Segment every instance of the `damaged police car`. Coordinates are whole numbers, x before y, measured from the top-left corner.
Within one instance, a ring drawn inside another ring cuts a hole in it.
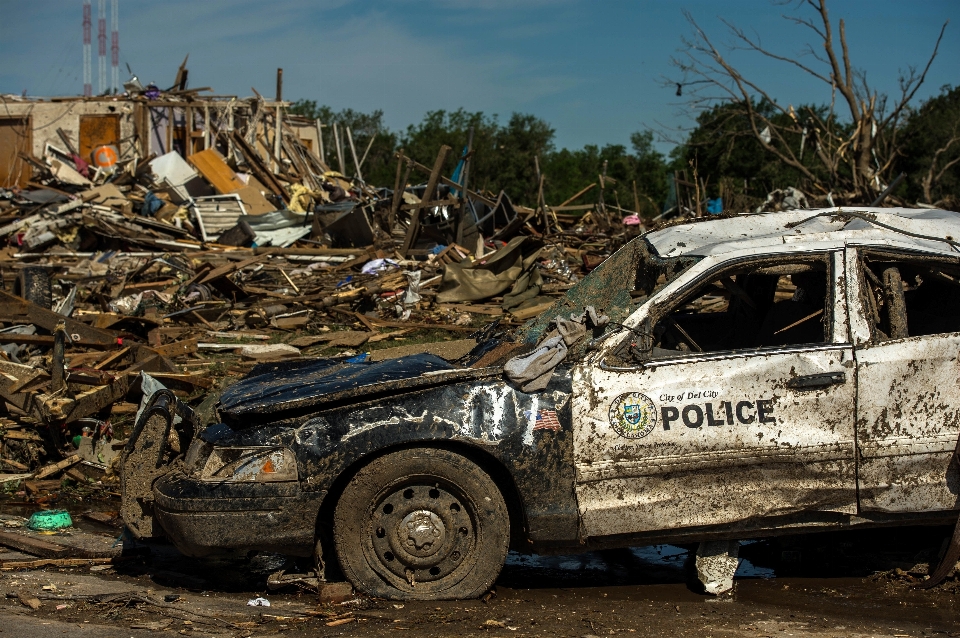
[[[136,425],[122,459],[124,521],[137,538],[165,536],[186,555],[201,556],[225,549],[261,550],[315,558],[320,579],[341,571],[361,592],[396,599],[466,598],[481,595],[494,583],[509,549],[554,553],[665,542],[686,543],[845,528],[955,522],[960,508],[960,470],[955,459],[960,422],[960,214],[946,211],[850,208],[751,215],[680,224],[645,234],[625,245],[545,312],[512,335],[487,331],[467,359],[452,363],[429,354],[369,364],[326,359],[260,365],[219,397],[215,423],[202,428],[194,412],[164,389],[152,394]]]

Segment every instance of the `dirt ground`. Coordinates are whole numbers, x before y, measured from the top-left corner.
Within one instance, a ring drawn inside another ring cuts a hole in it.
[[[0,635],[26,638],[57,635],[110,636],[190,635],[271,636],[286,634],[329,636],[394,636],[399,630],[410,636],[630,636],[960,636],[960,582],[953,580],[931,592],[916,589],[917,576],[951,530],[944,528],[905,528],[900,529],[821,534],[749,542],[743,546],[734,594],[720,599],[695,593],[687,584],[688,549],[666,545],[551,557],[511,554],[493,592],[483,600],[403,603],[354,597],[340,604],[320,604],[315,593],[295,588],[271,592],[266,589],[266,575],[284,566],[284,558],[270,555],[199,560],[185,558],[163,542],[152,544],[140,555],[113,566],[0,571]],[[118,535],[117,531],[86,522],[75,533]],[[261,595],[271,606],[251,607],[246,602]],[[37,598],[43,605],[32,611],[20,599]]]

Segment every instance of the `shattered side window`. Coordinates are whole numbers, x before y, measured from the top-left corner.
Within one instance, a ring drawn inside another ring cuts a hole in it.
[[[825,343],[830,340],[831,311],[833,294],[828,261],[825,257],[812,257],[786,263],[782,260],[747,263],[706,276],[697,286],[674,303],[655,313],[651,331],[652,349],[644,355],[648,358],[670,357],[686,353],[726,351],[792,345]]]
[[[631,241],[602,263],[574,286],[552,306],[519,329],[518,340],[531,344],[538,341],[551,321],[559,316],[568,317],[572,314],[580,314],[586,306],[592,306],[597,310],[608,315],[613,324],[621,323],[631,314],[638,304],[644,303],[650,295],[700,261],[701,257],[682,257],[662,258],[643,236]]]
[[[861,258],[861,288],[864,292],[862,302],[865,315],[875,338],[881,341],[909,337],[960,332],[960,264],[953,258],[921,258],[870,251]]]

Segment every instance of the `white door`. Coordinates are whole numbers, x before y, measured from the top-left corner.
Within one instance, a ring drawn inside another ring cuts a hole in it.
[[[960,433],[960,269],[957,258],[935,259],[914,254],[850,249],[848,253],[848,290],[851,300],[851,323],[861,327],[862,334],[855,352],[858,366],[857,438],[859,453],[859,491],[862,511],[919,512],[960,508],[960,469],[951,461]],[[902,300],[904,313],[897,319],[898,296]]]
[[[637,313],[648,313],[657,345],[640,364],[612,366],[609,358],[575,369],[573,409],[575,433],[576,491],[586,537],[733,523],[763,517],[789,516],[804,511],[855,512],[854,411],[856,383],[852,344],[848,343],[845,291],[832,282],[843,281],[842,252],[790,258],[744,260],[710,269],[668,299],[654,298]]]

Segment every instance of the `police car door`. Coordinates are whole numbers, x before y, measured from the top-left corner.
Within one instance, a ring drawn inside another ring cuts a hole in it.
[[[574,371],[574,404],[576,488],[584,535],[597,536],[755,521],[759,517],[784,517],[810,511],[855,512],[854,412],[856,384],[843,285],[843,254],[826,252],[764,259],[754,257],[723,261],[711,256],[646,303],[627,322],[651,334],[650,338],[634,333],[622,340],[613,336],[596,357]]]

